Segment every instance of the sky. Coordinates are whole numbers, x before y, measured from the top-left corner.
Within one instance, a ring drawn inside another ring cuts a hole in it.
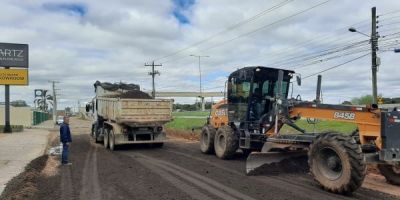
[[[151,77],[147,74],[151,69],[143,64],[153,62],[163,65],[156,69],[161,73],[156,78],[156,90],[161,91],[199,91],[199,78],[198,59],[189,55],[203,55],[201,62],[202,81],[205,92],[224,91],[224,84],[229,74],[235,70],[247,66],[266,66],[294,70],[303,77],[302,86],[294,86],[293,96],[300,94],[302,99],[311,100],[315,99],[316,76],[309,76],[329,68],[335,68],[322,73],[323,103],[337,103],[371,93],[371,57],[369,53],[368,37],[347,30],[353,25],[360,32],[370,35],[371,29],[371,7],[377,7],[380,42],[381,46],[378,55],[381,61],[378,73],[378,93],[386,97],[400,97],[400,54],[394,54],[393,49],[400,46],[400,1],[390,0],[268,0],[130,0],[98,1],[93,0],[73,1],[30,0],[30,1],[1,0],[0,15],[0,42],[29,44],[29,86],[11,86],[11,100],[24,100],[33,105],[34,89],[52,89],[49,80],[58,80],[59,107],[76,106],[78,100],[82,103],[90,100],[94,95],[93,83],[97,81],[138,83],[144,91],[151,91]],[[175,98],[176,103],[194,103],[196,98]],[[2,94],[5,87],[0,87]],[[2,95],[0,101],[5,101]]]

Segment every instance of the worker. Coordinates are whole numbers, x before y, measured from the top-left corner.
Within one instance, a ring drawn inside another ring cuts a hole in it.
[[[66,165],[70,165],[73,163],[68,162],[69,148],[72,141],[71,136],[69,125],[69,118],[68,116],[64,116],[62,125],[60,127],[60,140],[63,146],[61,162],[61,164]]]
[[[258,86],[256,89],[255,87],[250,103],[250,119],[253,120],[259,120],[260,116],[261,118],[262,110],[262,103],[261,105],[262,100],[262,96],[261,92],[262,92],[260,88]]]

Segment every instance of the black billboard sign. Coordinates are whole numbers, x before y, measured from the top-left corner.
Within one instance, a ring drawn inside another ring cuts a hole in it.
[[[29,58],[28,49],[28,45],[26,44],[20,44],[4,43],[0,43],[0,67],[11,67],[28,68]]]

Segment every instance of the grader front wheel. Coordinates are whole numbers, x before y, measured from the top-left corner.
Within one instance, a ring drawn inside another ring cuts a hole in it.
[[[360,187],[366,175],[366,165],[363,159],[363,155],[360,147],[352,137],[346,136],[336,133],[325,133],[317,137],[310,147],[310,149],[308,154],[309,160],[310,171],[316,181],[326,190],[334,193],[345,194],[351,193]]]
[[[394,185],[400,185],[400,165],[391,165],[379,164],[378,167],[379,170],[382,175],[386,178],[387,182],[388,182]]]
[[[239,146],[238,137],[235,132],[231,127],[225,125],[225,126],[220,127],[217,131],[214,138],[214,145],[215,153],[218,158],[225,159],[229,159],[233,157]]]
[[[200,137],[200,148],[202,153],[209,154],[214,152],[214,140],[216,132],[215,128],[209,125],[205,125],[202,129],[202,131]]]

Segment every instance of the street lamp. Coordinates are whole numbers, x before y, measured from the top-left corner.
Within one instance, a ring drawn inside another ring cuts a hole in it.
[[[370,36],[357,30],[355,29],[357,28],[351,27],[348,29],[350,32],[356,32],[360,34],[365,35],[365,36],[370,37]]]
[[[371,8],[371,15],[372,19],[371,26],[371,34],[370,36],[364,33],[360,32],[355,28],[351,26],[348,30],[351,32],[356,32],[365,36],[370,37],[371,49],[371,61],[372,81],[372,89],[373,99],[372,104],[377,104],[377,76],[377,68],[379,64],[379,59],[377,55],[378,45],[378,39],[379,37],[377,32],[377,28],[376,23],[377,25],[376,7]]]
[[[201,67],[201,58],[204,57],[209,57],[211,56],[203,55],[195,55],[191,54],[193,55],[189,55],[193,57],[197,57],[198,59],[199,74],[200,90],[200,94],[202,105],[202,111],[206,110],[205,109],[204,98],[202,92],[202,82]]]

